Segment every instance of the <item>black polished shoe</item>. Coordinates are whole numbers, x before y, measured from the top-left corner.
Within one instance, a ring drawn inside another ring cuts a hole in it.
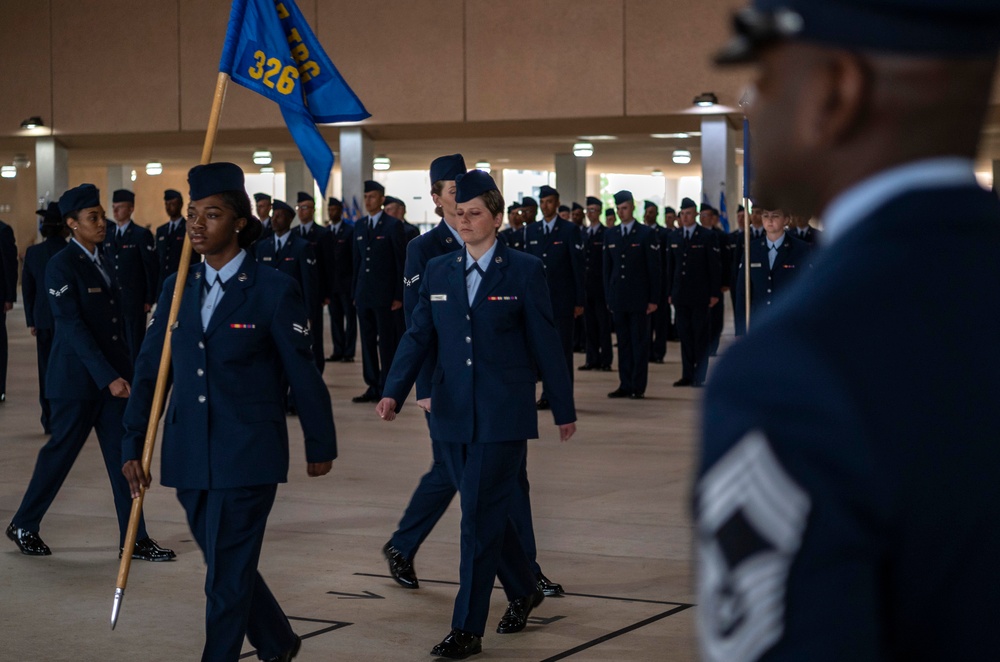
[[[351,363],[355,362],[355,358],[352,356],[346,356],[341,359],[341,362],[347,363]]]
[[[482,638],[476,635],[454,628],[444,640],[433,648],[430,654],[435,656],[453,659],[464,659],[472,655],[477,654],[482,652]]]
[[[148,537],[137,541],[132,555],[132,559],[154,562],[161,562],[174,560],[176,556],[172,550],[160,547],[153,539]],[[121,559],[123,550],[120,549],[119,559]]]
[[[682,378],[673,383],[673,387],[681,387],[690,386],[694,383],[691,379]]]
[[[274,657],[268,658],[266,662],[291,662],[297,655],[301,647],[301,637],[296,636],[292,648],[280,655]]]
[[[579,372],[580,371],[586,371],[597,370],[596,366],[594,366],[588,363],[585,363],[577,368]]]
[[[378,402],[379,398],[372,393],[366,391],[366,392],[351,399],[353,403],[361,403]]]
[[[403,554],[392,545],[390,541],[385,544],[382,550],[383,555],[387,560],[390,573],[395,581],[402,587],[410,589],[415,589],[419,588],[418,578],[417,577],[411,561],[405,558]]]
[[[629,397],[634,400],[638,400],[643,399],[645,398],[644,393],[631,393]]]
[[[631,396],[631,392],[620,388],[607,394],[607,398],[626,398]]]
[[[36,532],[32,532],[16,527],[11,523],[6,530],[6,534],[9,539],[15,542],[22,553],[26,555],[43,556],[51,555],[51,551],[47,545],[43,542]]]
[[[546,596],[551,597],[560,595],[564,592],[563,588],[560,584],[552,582],[543,574],[540,571],[536,577],[537,581],[536,586]]]
[[[542,398],[537,401],[536,405],[538,410],[547,410],[551,409],[551,406],[549,400],[545,398]]]
[[[501,619],[497,628],[497,633],[502,634],[521,632],[526,626],[528,618],[532,610],[536,607],[543,601],[545,596],[542,590],[538,590],[530,595],[510,602],[505,613]]]

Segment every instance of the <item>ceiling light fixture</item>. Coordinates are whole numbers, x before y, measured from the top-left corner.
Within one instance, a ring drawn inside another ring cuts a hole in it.
[[[391,166],[391,162],[389,158],[384,155],[374,157],[373,162],[373,169],[377,171],[385,171],[389,170]]]
[[[592,143],[588,142],[580,142],[575,144],[574,143],[573,152],[576,157],[583,158],[587,158],[593,155],[594,151],[594,147]]]
[[[679,164],[683,165],[691,163],[692,157],[690,150],[675,150],[672,156],[672,160],[675,164]]]
[[[272,161],[272,153],[267,150],[258,150],[253,153],[253,160],[254,164],[262,166],[270,165]]]
[[[617,136],[609,135],[605,135],[603,134],[601,135],[579,136],[579,139],[583,141],[595,142],[604,141],[610,141],[617,140]]]
[[[491,162],[484,160],[476,162],[475,168],[483,171],[487,173],[491,173]]]
[[[152,176],[156,176],[161,174],[163,170],[162,163],[158,162],[148,162],[145,167],[146,174]]]
[[[137,175],[136,170],[132,169],[130,175],[130,181],[135,182],[137,178]]]
[[[651,173],[652,176],[657,177],[663,177],[664,175],[663,171],[659,169],[653,169]]]
[[[17,174],[17,168],[12,165],[5,165],[0,167],[0,177],[7,179],[15,178]]]
[[[679,132],[677,133],[658,133],[650,134],[650,137],[656,139],[686,139],[692,137],[692,134],[685,132]]]
[[[35,129],[44,126],[44,122],[40,116],[32,116],[22,121],[20,125],[22,129]]]
[[[263,174],[274,174],[276,169],[272,166],[264,166],[260,168],[260,173]]]
[[[693,103],[695,106],[702,107],[710,107],[718,104],[718,98],[714,93],[708,92],[704,92],[694,98]]]

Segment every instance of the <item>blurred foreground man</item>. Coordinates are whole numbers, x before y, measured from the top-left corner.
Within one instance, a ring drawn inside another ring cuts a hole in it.
[[[754,141],[754,200],[765,208],[821,218],[826,228],[810,279],[799,279],[722,360],[707,393],[701,463],[695,494],[699,567],[699,629],[703,655],[708,660],[910,661],[995,659],[1000,646],[1000,604],[995,600],[1000,574],[1000,422],[986,402],[1000,372],[1000,290],[953,286],[957,283],[1000,282],[1000,202],[977,185],[972,166],[989,101],[1000,43],[1000,3],[990,0],[758,0],[736,20],[737,37],[719,57],[720,62],[756,61],[756,96],[749,113]],[[890,295],[878,285],[907,272],[909,286]],[[949,264],[948,279],[923,264]]]

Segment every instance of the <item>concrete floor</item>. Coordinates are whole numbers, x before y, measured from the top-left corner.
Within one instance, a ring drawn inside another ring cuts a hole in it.
[[[529,443],[529,472],[540,563],[548,576],[566,587],[566,597],[545,599],[522,634],[496,635],[492,629],[506,607],[501,589],[495,591],[481,660],[586,660],[683,661],[696,659],[692,571],[692,531],[688,509],[699,390],[671,388],[680,373],[678,344],[670,343],[666,365],[650,365],[650,383],[645,401],[609,400],[605,394],[617,386],[616,373],[575,372],[578,435],[561,445],[549,412],[540,413],[542,439]],[[430,464],[430,447],[423,415],[409,405],[392,425],[378,421],[372,405],[349,402],[363,390],[360,360],[353,364],[328,364],[324,375],[333,399],[340,455],[330,476],[307,479],[299,421],[289,419],[293,468],[270,517],[259,569],[305,642],[297,660],[423,660],[448,631],[458,571],[459,508],[456,500],[414,560],[422,588],[411,592],[389,580],[380,549],[391,534],[420,476]],[[96,439],[89,441],[43,523],[40,534],[54,552],[50,557],[25,557],[7,539],[0,539],[0,660],[198,660],[203,642],[204,565],[172,490],[158,485],[146,496],[145,509],[150,535],[179,554],[173,563],[134,563],[117,630],[110,631],[109,618],[118,566],[117,531],[111,495]],[[46,440],[40,428],[34,344],[18,307],[8,315],[10,366],[6,404],[0,406],[0,523],[6,527],[26,487],[38,449]],[[152,469],[158,481],[158,452]]]

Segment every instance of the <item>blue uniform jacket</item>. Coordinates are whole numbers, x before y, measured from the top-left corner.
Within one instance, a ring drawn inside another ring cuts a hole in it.
[[[15,302],[17,293],[18,258],[15,239],[12,228],[0,220],[0,297],[3,302]]]
[[[276,269],[292,277],[298,283],[309,311],[309,319],[315,319],[321,312],[321,302],[319,296],[319,274],[317,261],[310,243],[300,235],[290,233],[279,254],[275,253],[275,235],[256,241],[254,252],[257,262]]]
[[[402,221],[383,212],[380,216],[374,228],[370,227],[367,216],[354,227],[353,271],[353,290],[355,303],[359,307],[390,307],[393,301],[403,301],[403,278],[406,250],[405,234]]]
[[[434,229],[410,242],[407,246],[407,254],[404,269],[404,311],[407,327],[419,299],[420,280],[426,269],[428,262],[433,258],[458,250],[462,248],[443,219]],[[437,362],[437,348],[432,347],[416,380],[416,399],[431,398],[431,378]]]
[[[557,218],[552,231],[547,237],[544,233],[544,222],[539,222],[528,225],[525,232],[526,252],[542,260],[550,294],[554,314],[560,317],[573,314],[573,307],[583,307],[585,303],[583,242],[580,228],[572,222]]]
[[[81,247],[71,241],[65,248],[50,259],[46,268],[45,283],[55,323],[55,333],[46,376],[46,397],[96,400],[109,384],[120,377],[132,381],[131,356],[125,338],[120,299],[114,273],[110,273],[111,285],[106,284],[97,267]]]
[[[762,238],[751,242],[750,251],[751,319],[756,320],[756,316],[771,308],[774,303],[789,290],[792,281],[802,276],[810,267],[810,255],[812,247],[805,242],[787,233],[775,259],[773,269],[769,264],[767,240]],[[743,333],[745,324],[745,270],[741,261],[737,277],[736,288],[735,320],[737,331]]]
[[[603,273],[604,243],[607,228],[602,225],[596,228],[595,232],[591,233],[587,230],[583,231],[585,271],[585,287],[588,292],[597,291],[605,292],[605,281]]]
[[[304,434],[307,463],[322,462],[336,458],[336,439],[329,393],[315,365],[304,304],[296,281],[274,269],[260,268],[248,253],[235,277],[231,278],[206,330],[202,331],[201,310],[204,264],[194,265],[189,273],[175,328],[171,337],[173,389],[164,419],[161,483],[180,489],[220,489],[286,482],[289,463],[288,439],[284,401],[286,384],[292,388]],[[164,340],[175,273],[167,282],[137,361],[136,375],[124,420],[123,461],[140,458]]]
[[[668,237],[667,262],[666,276],[668,296],[672,298],[672,305],[699,306],[709,307],[710,297],[721,297],[722,276],[721,257],[717,234],[712,230],[695,224],[691,240],[686,242],[683,228],[674,229]]]
[[[342,221],[339,228],[335,230],[331,227],[324,237],[322,247],[323,255],[324,273],[327,283],[326,290],[329,295],[352,295],[353,267],[353,250],[354,226]]]
[[[1000,366],[1000,288],[976,285],[1000,282],[1000,203],[993,193],[971,186],[912,191],[888,200],[834,242],[816,251],[811,277],[800,278],[745,339],[724,354],[708,384],[696,503],[702,587],[698,602],[709,647],[742,641],[768,643],[758,659],[769,661],[917,660],[992,660],[1000,649],[996,595],[1000,574],[1000,423],[993,403]],[[906,273],[906,288],[885,288]]]
[[[604,234],[603,274],[608,307],[614,312],[645,312],[649,304],[659,304],[662,284],[661,280],[662,270],[660,258],[661,248],[656,230],[635,221],[627,236],[623,236],[621,226],[606,230]]]
[[[154,304],[159,296],[158,285],[158,267],[153,234],[147,229],[131,221],[121,240],[117,240],[117,226],[112,222],[108,222],[107,234],[103,245],[106,262],[115,273],[121,292],[123,310],[130,314],[144,314],[144,306]]]
[[[170,275],[177,272],[183,248],[186,232],[186,220],[182,218],[178,223],[174,232],[169,232],[169,221],[158,227],[156,231],[156,249],[158,260],[156,295],[158,297],[164,282]],[[192,250],[192,264],[200,259]]]
[[[302,292],[310,312],[310,319],[316,319],[313,313],[317,314],[322,309],[323,301],[329,297],[326,272],[327,268],[324,258],[324,248],[329,230],[325,227],[313,222],[308,231],[303,234],[301,225],[291,229],[292,235],[303,239],[309,244],[312,250],[312,257],[316,260],[317,268],[318,287],[311,292]],[[272,230],[268,237],[273,243],[274,235]]]
[[[474,301],[469,306],[465,274],[465,250],[431,259],[421,280],[420,296],[388,374],[383,394],[396,400],[400,408],[423,365],[428,350],[436,346],[439,360],[432,376],[430,426],[432,440],[455,443],[482,443],[523,440],[538,437],[535,385],[540,370],[557,425],[576,421],[571,385],[562,347],[555,328],[541,261],[498,243],[493,260],[480,284]]]
[[[509,227],[499,232],[498,237],[510,248],[523,251],[525,248],[525,236],[526,226],[522,225],[522,227],[516,230]]]
[[[46,266],[52,257],[67,246],[66,240],[59,236],[46,238],[42,243],[28,247],[25,255],[21,281],[26,327],[46,330],[54,329],[54,320],[45,285]]]

